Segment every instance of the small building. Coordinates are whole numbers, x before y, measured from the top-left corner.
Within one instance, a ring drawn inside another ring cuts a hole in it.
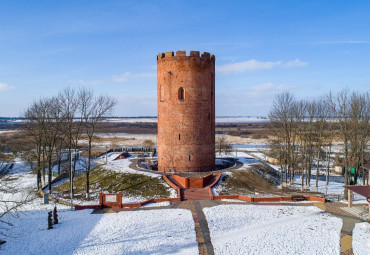
[[[367,180],[367,185],[369,185],[370,181],[370,173],[369,175],[370,169],[370,164],[366,164],[361,167],[364,171],[364,176],[362,177],[366,179],[364,180]]]

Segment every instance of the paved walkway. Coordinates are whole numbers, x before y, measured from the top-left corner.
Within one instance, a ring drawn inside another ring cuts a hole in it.
[[[210,236],[208,225],[204,214],[202,209],[205,207],[209,207],[214,206],[221,204],[221,202],[213,200],[189,200],[185,201],[178,202],[174,204],[174,208],[179,208],[191,210],[195,224],[195,228],[198,245],[200,255],[213,255],[214,251]]]

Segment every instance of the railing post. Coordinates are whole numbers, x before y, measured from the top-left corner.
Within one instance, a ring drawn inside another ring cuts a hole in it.
[[[103,196],[102,192],[99,192],[99,203],[101,207],[102,209],[103,207]]]
[[[353,201],[353,192],[352,191],[348,189],[348,207],[352,207]]]

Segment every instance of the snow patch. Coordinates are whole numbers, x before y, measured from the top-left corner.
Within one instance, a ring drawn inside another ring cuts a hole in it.
[[[47,211],[36,211],[26,212],[18,219],[14,221],[14,226],[8,234],[11,238],[2,247],[2,251],[6,254],[53,254],[57,253],[70,254],[198,254],[198,246],[194,229],[194,222],[190,211],[182,209],[166,209],[162,210],[135,211],[106,214],[91,214],[91,210],[72,211],[64,210],[59,210],[59,224],[54,226],[53,230],[47,230]]]
[[[365,222],[361,223],[359,223],[355,224],[355,227],[353,231],[352,241],[352,245],[354,254],[359,255],[368,255],[370,250],[370,224]]]
[[[236,205],[221,205],[203,209],[208,222],[212,243],[216,254],[340,254],[340,233],[342,225],[342,220],[331,216],[327,213],[323,213],[319,208],[315,207],[276,206]]]

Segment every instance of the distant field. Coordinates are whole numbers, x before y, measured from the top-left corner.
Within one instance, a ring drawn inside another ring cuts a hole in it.
[[[255,138],[263,138],[269,135],[267,125],[267,118],[263,117],[216,117],[216,133],[237,136]],[[100,133],[116,133],[139,134],[157,134],[157,117],[128,117],[126,118],[106,118],[99,126],[97,132]],[[24,119],[20,118],[0,118],[0,131],[9,130],[21,129],[24,124]]]

